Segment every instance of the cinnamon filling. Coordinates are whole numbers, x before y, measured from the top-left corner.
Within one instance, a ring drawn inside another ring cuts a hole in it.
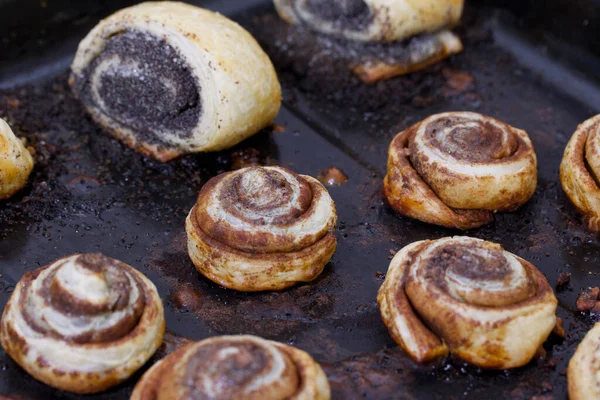
[[[471,120],[460,117],[440,118],[429,124],[426,129],[425,136],[426,140],[441,151],[455,158],[477,163],[485,163],[509,157],[518,150],[518,140],[511,131],[506,135],[500,128],[491,123]]]

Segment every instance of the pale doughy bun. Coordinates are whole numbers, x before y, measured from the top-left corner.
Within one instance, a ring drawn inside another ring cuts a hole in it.
[[[33,168],[34,164],[33,158],[20,139],[16,137],[8,124],[2,119],[0,119],[0,200],[9,198],[24,187]]]
[[[163,162],[186,153],[213,151],[228,148],[254,134],[272,122],[279,110],[281,99],[281,89],[271,61],[251,35],[236,23],[219,14],[180,2],[147,2],[121,10],[101,21],[80,44],[72,65],[71,85],[74,93],[87,109],[96,122],[131,147]]]
[[[464,0],[273,0],[280,17],[289,23],[304,24],[321,33],[337,35],[350,40],[363,41],[395,41],[407,38],[421,33],[437,31],[454,25],[459,21],[463,10]]]

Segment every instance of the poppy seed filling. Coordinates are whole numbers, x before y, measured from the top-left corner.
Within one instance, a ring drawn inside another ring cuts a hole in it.
[[[177,51],[166,40],[144,32],[133,30],[119,33],[107,39],[103,51],[82,74],[79,85],[82,100],[85,104],[94,106],[117,123],[134,131],[144,141],[161,143],[161,133],[167,131],[182,138],[191,136],[192,130],[198,123],[202,110],[199,87],[190,68]]]
[[[372,17],[369,6],[362,0],[306,0],[306,6],[314,15],[318,16],[324,20],[333,22],[341,28],[348,29],[362,29],[369,25],[372,21]]]

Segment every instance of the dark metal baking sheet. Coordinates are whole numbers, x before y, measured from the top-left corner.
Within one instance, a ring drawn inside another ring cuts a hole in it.
[[[35,148],[37,163],[28,188],[11,200],[0,203],[0,308],[4,305],[23,272],[46,264],[54,259],[75,252],[101,251],[143,270],[157,285],[166,305],[167,327],[173,334],[199,339],[214,335],[242,333],[254,334],[295,345],[309,352],[322,363],[331,381],[334,398],[533,398],[566,398],[565,367],[576,345],[593,322],[593,318],[575,311],[576,294],[585,286],[596,286],[600,251],[597,236],[587,233],[559,187],[558,168],[565,144],[578,124],[598,111],[547,82],[558,82],[571,71],[562,66],[552,69],[554,76],[542,76],[499,45],[494,36],[505,24],[489,6],[471,2],[459,31],[465,42],[466,52],[426,71],[365,87],[336,67],[306,67],[312,57],[287,38],[268,1],[223,1],[195,2],[205,7],[222,11],[248,28],[272,57],[284,89],[285,104],[276,122],[286,127],[284,133],[266,130],[231,150],[215,154],[189,156],[165,165],[143,158],[98,130],[71,96],[66,83],[67,69],[77,43],[101,16],[132,2],[110,1],[88,6],[71,6],[66,2],[31,2],[35,23],[5,25],[0,46],[0,116],[7,119],[17,134],[26,137]],[[505,248],[537,264],[553,286],[560,271],[572,272],[570,287],[557,293],[568,334],[566,341],[550,340],[546,357],[514,371],[483,371],[453,359],[423,367],[417,366],[397,348],[380,319],[375,297],[393,250],[415,241],[460,233],[396,216],[383,202],[380,185],[385,171],[387,146],[395,133],[432,113],[449,110],[471,110],[495,116],[529,132],[539,157],[539,186],[532,200],[516,213],[498,214],[492,225],[466,233],[503,244]],[[278,293],[242,294],[221,288],[198,275],[185,253],[184,219],[203,183],[216,174],[251,161],[286,166],[298,172],[316,176],[323,168],[338,167],[350,178],[344,186],[329,188],[339,213],[338,251],[318,281]],[[59,392],[33,380],[0,350],[0,393],[15,399],[73,399],[77,396]],[[126,399],[141,372],[123,385],[89,399]],[[471,75],[475,81],[463,91],[453,87],[452,77],[459,73]],[[14,0],[0,2],[0,20],[11,18],[3,10],[15,9]],[[526,36],[528,26],[517,17],[511,29]]]

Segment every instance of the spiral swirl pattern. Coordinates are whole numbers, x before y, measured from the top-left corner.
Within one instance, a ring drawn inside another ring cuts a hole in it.
[[[438,114],[430,117],[397,135],[392,142],[389,149],[388,172],[384,180],[384,192],[391,207],[402,214],[429,223],[460,229],[471,229],[491,222],[495,211],[513,211],[528,201],[533,194],[537,184],[537,160],[532,144],[526,133],[495,119],[474,113],[462,112]]]
[[[568,392],[570,400],[583,400],[600,398],[600,325],[598,322],[586,335],[568,364]]]
[[[335,251],[336,243],[334,231],[337,218],[333,201],[324,187],[314,178],[296,174],[281,167],[251,167],[220,175],[207,182],[201,190],[196,204],[190,213],[186,222],[189,253],[197,269],[210,279],[226,287],[245,291],[282,289],[300,281],[310,281],[318,276]]]
[[[590,230],[596,232],[600,231],[600,187],[598,183],[600,175],[600,114],[579,125],[566,147],[560,167],[560,179],[563,189],[575,207],[583,216]]]
[[[7,199],[23,188],[26,184],[34,165],[33,159],[31,155],[20,140],[16,137],[8,124],[2,119],[0,119],[0,200]]]
[[[35,378],[60,389],[80,393],[91,393],[101,391],[124,380],[145,363],[159,346],[164,332],[164,319],[162,303],[153,284],[144,276],[126,264],[99,254],[82,254],[59,259],[50,265],[24,275],[5,309],[0,326],[0,338],[2,345],[9,355]]]
[[[187,346],[171,354],[151,368],[138,383],[130,400],[159,400],[176,398],[181,400],[194,399],[234,399],[263,400],[290,399],[325,400],[330,398],[330,388],[326,377],[320,366],[306,353],[293,347],[251,336],[225,336],[209,339]]]
[[[545,278],[532,264],[502,249],[500,245],[468,237],[454,237],[430,241],[422,241],[406,246],[393,259],[384,283],[377,294],[382,317],[395,341],[418,362],[425,362],[452,352],[464,360],[480,367],[501,369],[518,367],[528,363],[556,325],[556,315],[557,299]]]
[[[219,14],[180,2],[145,2],[119,11],[100,22],[80,44],[71,68],[70,82],[74,94],[83,104],[96,122],[130,147],[164,162],[186,153],[221,150],[233,146],[267,126],[277,114],[280,105],[281,91],[273,66],[268,57],[248,32],[234,22]]]
[[[382,41],[387,42],[401,40],[425,32],[433,32],[455,24],[461,18],[464,0],[423,0],[419,1],[399,0],[395,1],[381,0],[273,0],[280,17],[289,23],[308,25],[312,29],[322,33],[340,36],[350,40],[366,42],[371,41]]]

